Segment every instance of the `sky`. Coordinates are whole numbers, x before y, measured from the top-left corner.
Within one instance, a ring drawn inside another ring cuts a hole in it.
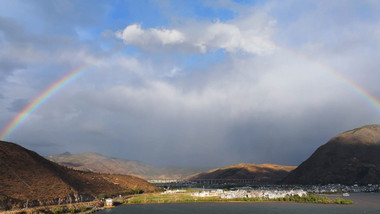
[[[284,0],[273,1],[249,0],[137,0],[83,1],[55,0],[3,0],[0,9],[0,129],[5,140],[17,143],[42,155],[64,153],[96,152],[108,156],[141,161],[157,166],[195,166],[218,167],[240,163],[271,163],[298,166],[320,146],[339,133],[365,125],[380,123],[380,2],[375,0],[314,0],[306,1]],[[3,131],[32,103],[38,104],[17,122],[17,126],[5,136]],[[58,82],[73,73],[76,75],[59,86]],[[39,101],[43,93],[56,86],[56,88]]]

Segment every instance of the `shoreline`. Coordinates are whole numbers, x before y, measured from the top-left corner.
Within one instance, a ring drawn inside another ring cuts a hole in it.
[[[42,212],[59,213],[63,213],[64,210],[68,212],[65,213],[70,213],[72,209],[73,210],[77,213],[92,213],[98,211],[103,210],[106,208],[103,206],[99,206],[99,205],[104,203],[101,201],[91,201],[87,202],[83,202],[67,204],[55,205],[38,206],[34,207],[18,209],[0,211],[0,214],[10,214],[29,213]]]

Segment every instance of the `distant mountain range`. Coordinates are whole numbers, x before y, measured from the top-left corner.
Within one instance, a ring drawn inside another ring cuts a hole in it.
[[[59,165],[44,158],[32,151],[26,149],[16,144],[8,142],[0,141],[0,210],[5,210],[13,208],[19,208],[46,205],[84,201],[90,201],[103,195],[113,195],[124,194],[137,189],[147,192],[156,191],[156,187],[140,178],[124,175],[115,175],[78,171]]]
[[[367,184],[380,183],[380,125],[370,125],[345,132],[334,137],[325,144],[320,147],[305,161],[287,176],[283,181],[283,183],[290,184],[326,184],[330,183],[351,184]]]
[[[47,159],[68,167],[79,170],[115,174],[124,174],[136,176],[146,179],[254,179],[260,183],[273,184],[281,180],[292,170],[296,168],[296,166],[286,166],[270,164],[240,164],[213,169],[203,168],[187,168],[173,167],[157,168],[151,165],[138,161],[134,161],[116,158],[111,158],[95,153],[86,152],[88,153],[72,154],[67,152],[62,154],[48,156]]]
[[[188,177],[197,173],[205,171],[211,168],[202,167],[168,167],[160,168],[138,161],[107,157],[96,153],[89,153],[91,152],[76,154],[71,154],[67,152],[62,154],[48,156],[46,158],[57,163],[74,169],[87,171],[104,173],[117,174],[131,175],[147,179],[184,179]]]
[[[260,184],[275,184],[283,179],[288,175],[290,171],[296,168],[296,166],[289,166],[270,164],[260,164],[244,163],[240,163],[242,164],[233,165],[221,168],[213,169],[209,171],[197,174],[189,178],[190,180],[197,179],[253,179],[255,183]]]
[[[380,183],[380,125],[369,125],[363,127],[348,131],[338,135],[333,138],[328,142],[320,147],[305,161],[299,167],[268,164],[239,164],[216,169],[196,168],[182,168],[176,167],[158,168],[142,162],[107,157],[94,153],[73,154],[67,153],[46,157],[49,159],[60,164],[76,169],[97,172],[116,174],[128,174],[140,177],[146,179],[255,179],[257,183],[274,184],[279,182],[285,184],[324,184],[331,183],[354,184]]]

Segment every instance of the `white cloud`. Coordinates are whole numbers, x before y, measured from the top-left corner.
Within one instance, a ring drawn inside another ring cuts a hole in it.
[[[174,67],[168,72],[163,76],[170,78],[171,78],[176,76],[180,74],[178,73],[181,72],[181,68],[179,68],[175,66],[176,67]]]
[[[173,30],[162,28],[161,29],[153,28],[147,30],[143,30],[139,24],[133,24],[128,26],[122,31],[116,32],[116,36],[124,41],[125,44],[130,45],[144,46],[151,45],[164,45],[162,46],[168,45],[179,44],[184,42],[185,38],[183,34],[177,30]]]
[[[208,51],[214,51],[218,49],[223,49],[232,53],[240,51],[253,54],[264,55],[274,50],[276,46],[269,40],[272,33],[272,29],[276,22],[262,15],[254,15],[245,19],[227,23],[218,21],[205,23],[190,22],[178,29],[152,28],[143,30],[140,25],[136,24],[129,25],[122,31],[115,32],[116,37],[122,39],[126,45],[132,45],[137,46],[146,51],[177,51],[187,53],[204,53]]]

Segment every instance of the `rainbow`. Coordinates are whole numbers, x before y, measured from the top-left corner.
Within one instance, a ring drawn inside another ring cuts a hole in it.
[[[326,70],[331,73],[339,79],[345,83],[352,89],[361,96],[366,99],[368,103],[370,103],[376,110],[380,111],[380,101],[373,95],[364,89],[359,85],[347,77],[337,72],[331,68],[319,62],[316,62],[318,65]]]
[[[51,85],[46,89],[38,96],[17,115],[5,128],[1,133],[0,139],[5,140],[26,120],[26,118],[42,104],[52,96],[59,90],[70,83],[80,75],[87,71],[90,65],[86,65],[73,70]],[[307,57],[287,48],[280,48],[278,49],[287,53],[306,60],[316,66],[330,73],[335,77],[343,82],[371,104],[376,109],[380,111],[380,102],[379,100],[353,81],[347,77],[336,71],[332,68],[320,62]]]
[[[87,71],[90,66],[86,65],[77,68],[73,70],[66,75],[60,78],[59,80],[52,84],[47,88],[31,102],[25,107],[22,110],[16,117],[14,117],[1,133],[0,138],[1,140],[5,140],[24,122],[29,115],[45,102],[51,97],[58,91],[62,88],[70,83],[74,80],[79,76]]]
[[[375,96],[371,94],[359,85],[353,81],[351,79],[336,71],[332,68],[324,64],[324,63],[314,59],[312,59],[295,51],[291,49],[282,47],[278,47],[278,49],[286,53],[305,60],[306,61],[325,71],[326,71],[331,74],[339,80],[345,83],[351,89],[361,96],[377,110],[380,111],[380,100],[375,97]]]

